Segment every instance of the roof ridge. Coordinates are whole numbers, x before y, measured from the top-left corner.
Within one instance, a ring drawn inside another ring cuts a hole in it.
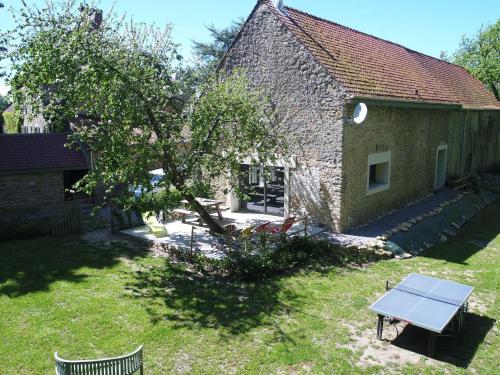
[[[405,49],[408,51],[422,55],[431,58],[440,62],[443,62],[456,67],[463,69],[467,71],[464,67],[458,65],[445,60],[443,60],[416,50],[409,48],[403,45],[368,33],[346,26],[337,22],[332,21],[328,19],[318,16],[312,14],[299,9],[288,6],[285,6],[285,10],[291,10],[305,15],[315,19],[321,21],[334,25],[339,26],[345,29],[379,40]]]

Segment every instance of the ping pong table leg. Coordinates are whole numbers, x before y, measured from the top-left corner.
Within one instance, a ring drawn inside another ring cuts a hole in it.
[[[434,352],[435,346],[436,335],[434,332],[430,332],[429,334],[428,349],[428,355],[429,357],[433,357],[434,356]]]
[[[377,331],[377,338],[378,340],[382,340],[383,325],[384,317],[384,316],[379,314],[378,316]]]

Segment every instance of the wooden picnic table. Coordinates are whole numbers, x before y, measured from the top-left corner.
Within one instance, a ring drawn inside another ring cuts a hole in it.
[[[223,220],[223,218],[220,206],[225,202],[223,201],[197,197],[196,200],[201,206],[210,209],[210,208],[214,208],[217,212],[219,220]],[[202,225],[203,224],[203,220],[201,216],[200,216],[199,220],[199,224]],[[181,203],[185,204],[189,204],[190,203],[186,200],[182,200]]]

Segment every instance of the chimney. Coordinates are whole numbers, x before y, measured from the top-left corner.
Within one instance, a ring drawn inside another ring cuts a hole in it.
[[[283,4],[283,0],[272,0],[273,5],[280,11],[281,11],[285,10],[282,8],[284,7]]]

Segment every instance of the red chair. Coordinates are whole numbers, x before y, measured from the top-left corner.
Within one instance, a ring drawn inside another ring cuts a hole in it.
[[[297,222],[296,217],[290,217],[285,220],[283,224],[279,226],[275,226],[267,229],[268,232],[272,234],[286,233],[293,225]]]
[[[267,232],[268,227],[271,225],[271,222],[267,222],[260,225],[253,230],[254,233],[258,233]]]

